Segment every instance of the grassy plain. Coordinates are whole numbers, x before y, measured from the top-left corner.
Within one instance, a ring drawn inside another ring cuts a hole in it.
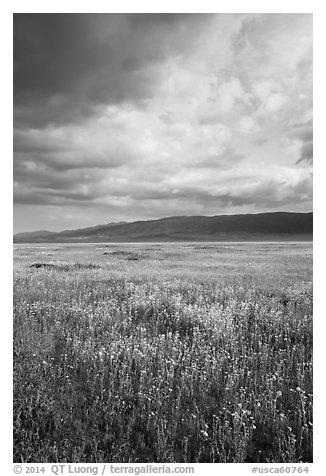
[[[205,243],[164,244],[14,245],[14,462],[312,462],[312,244],[248,243]]]

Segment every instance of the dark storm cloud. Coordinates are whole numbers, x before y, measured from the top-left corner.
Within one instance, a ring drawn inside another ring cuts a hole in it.
[[[49,175],[46,169],[37,167],[32,169],[22,166],[15,169],[14,173],[17,178],[17,184],[14,183],[14,204],[53,205],[68,205],[72,202],[86,201],[90,202],[105,195],[104,190],[97,186],[100,181],[100,174],[96,174],[94,170],[90,173],[83,170],[72,170],[68,171],[63,174],[59,172]],[[23,182],[20,178],[23,177]]]
[[[185,48],[190,48],[202,26],[209,19],[206,15],[142,14],[14,14],[14,111],[15,123],[39,127],[75,120],[93,113],[104,104],[112,104],[124,101],[138,101],[151,96],[156,79],[155,64]]]
[[[14,204],[17,205],[24,205],[22,206],[31,205],[45,205],[58,204],[53,202],[50,198],[50,197],[45,196],[41,193],[37,193],[33,191],[29,190],[17,190],[14,195]]]
[[[298,123],[292,126],[291,130],[290,135],[301,142],[302,144],[300,148],[300,156],[297,161],[297,165],[298,164],[305,161],[309,163],[313,163],[313,120],[304,122]]]
[[[14,131],[14,166],[21,164],[34,164],[42,168],[47,168],[49,172],[54,170],[65,171],[72,169],[85,168],[102,168],[107,169],[119,167],[127,163],[133,158],[129,147],[124,141],[117,141],[116,134],[107,132],[101,135],[101,139],[105,138],[106,143],[100,145],[95,135],[91,132],[86,135],[78,130],[45,130],[22,129]],[[111,136],[115,136],[115,141],[110,140]],[[138,156],[134,152],[133,157]]]
[[[60,143],[57,139],[42,136],[38,131],[28,130],[14,130],[13,136],[14,144],[14,148],[15,152],[20,153],[19,152],[36,154],[39,153],[60,152],[72,150],[72,146],[69,142],[64,143]]]
[[[93,181],[97,183],[101,176],[101,171],[95,168],[93,169],[80,169],[60,170],[48,169],[45,165],[29,161],[20,161],[16,160],[14,163],[14,172],[15,182],[20,188],[43,189],[62,190],[71,189],[80,185],[87,185],[88,183]]]
[[[313,142],[307,142],[303,144],[300,150],[300,157],[297,162],[298,163],[305,161],[312,163],[313,161]]]
[[[55,148],[52,150],[27,152],[23,151],[14,153],[14,169],[15,171],[18,164],[25,164],[28,170],[30,169],[33,170],[36,166],[42,169],[47,169],[47,173],[51,174],[54,170],[64,172],[74,169],[111,169],[120,167],[128,163],[129,159],[124,153],[123,151],[117,151],[113,154],[108,151],[107,153],[93,151],[84,151],[80,150],[72,151],[59,151]]]

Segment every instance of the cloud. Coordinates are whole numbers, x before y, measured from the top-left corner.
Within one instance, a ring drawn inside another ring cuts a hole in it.
[[[244,133],[247,134],[252,134],[256,133],[260,131],[260,128],[258,124],[252,117],[248,116],[243,116],[239,121],[237,125],[239,130]]]
[[[153,218],[177,214],[208,214],[268,211],[282,209],[309,211],[312,205],[311,169],[313,136],[312,115],[312,27],[310,14],[177,14],[14,14],[14,197],[17,220],[25,230],[28,219],[35,224],[36,209],[41,221],[61,230],[64,222],[70,227],[124,220]]]
[[[116,104],[127,101],[138,102],[151,96],[161,73],[159,66],[167,58],[178,54],[180,50],[190,49],[210,16],[204,15],[180,15],[166,14],[160,15],[112,14],[14,14],[14,110],[16,123],[30,126],[43,127],[49,124],[60,124],[80,119],[93,114],[105,104]]]
[[[304,122],[295,122],[292,126],[291,131],[293,136],[304,142],[312,142],[313,140],[313,123],[312,119]]]
[[[289,135],[290,139],[294,140],[299,146],[299,157],[296,163],[298,164],[306,162],[312,165],[313,159],[313,122],[311,118],[310,120],[301,122],[295,122],[290,125],[289,131]]]
[[[126,139],[125,135],[112,125],[110,130],[94,128],[98,122],[82,126],[74,126],[38,130],[32,129],[19,130],[14,132],[14,161],[19,162],[32,163],[44,168],[50,169],[62,170],[62,171],[79,168],[112,168],[119,167],[133,159],[137,156],[137,152],[134,151],[133,147]]]
[[[300,153],[300,157],[297,162],[298,163],[303,162],[301,161],[306,161],[310,163],[314,162],[313,161],[313,142],[305,142],[301,147]]]

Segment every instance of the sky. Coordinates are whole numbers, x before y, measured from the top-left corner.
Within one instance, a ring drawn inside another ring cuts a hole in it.
[[[146,220],[177,215],[213,215],[280,211],[309,212],[312,208],[313,117],[312,108],[312,14],[110,14],[14,14],[14,147],[13,168],[14,190],[14,232],[74,229],[112,222]]]

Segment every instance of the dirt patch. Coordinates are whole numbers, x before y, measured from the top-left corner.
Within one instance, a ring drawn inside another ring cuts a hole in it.
[[[136,253],[129,251],[122,250],[118,250],[116,251],[108,252],[104,252],[103,255],[111,255],[111,256],[129,261],[135,261],[143,259],[148,258],[148,255],[144,254]]]
[[[49,269],[54,269],[55,265],[50,263],[34,263],[29,266],[31,268],[41,269],[39,268],[43,268],[42,269],[44,268]]]
[[[75,271],[93,269],[98,269],[101,267],[92,263],[88,264],[79,263],[71,264],[60,264],[48,263],[44,263],[36,262],[38,263],[34,263],[29,266],[30,268],[39,269],[44,269],[60,271],[65,271],[63,272],[71,271]]]

